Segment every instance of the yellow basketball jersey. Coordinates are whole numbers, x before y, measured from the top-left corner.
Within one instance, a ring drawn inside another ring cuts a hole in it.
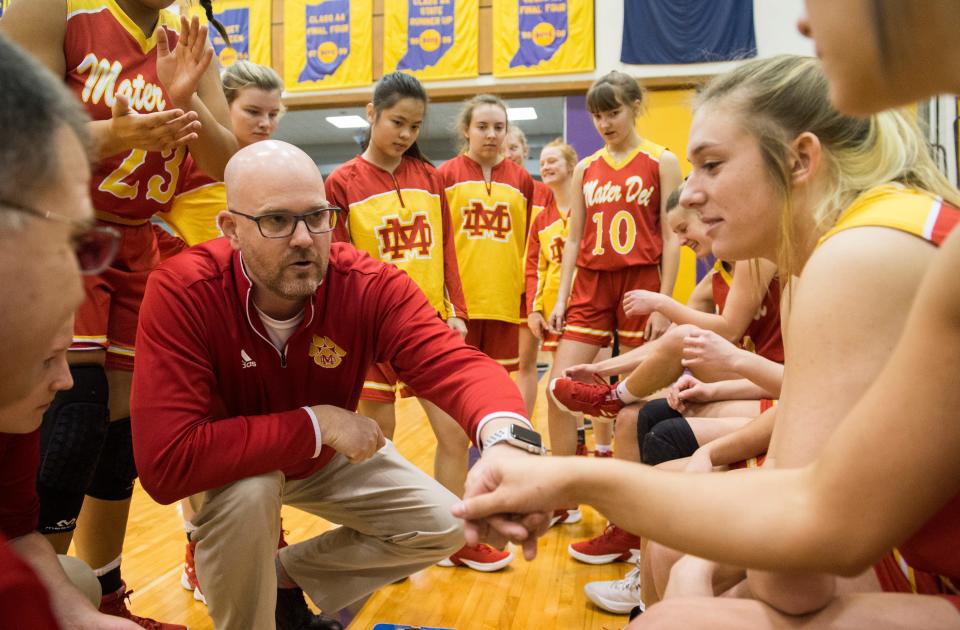
[[[222,235],[215,219],[219,212],[227,209],[225,188],[223,184],[209,177],[198,168],[189,154],[184,164],[185,174],[181,179],[169,210],[158,214],[182,240],[191,246],[217,238]]]
[[[508,160],[503,160],[493,168],[491,182],[485,182],[480,165],[463,154],[443,164],[439,169],[444,178],[460,273],[470,319],[490,319],[519,324],[520,301],[524,288],[524,259],[529,212],[532,206],[533,180],[523,168]]]
[[[534,220],[529,237],[527,271],[527,294],[531,296],[528,312],[538,311],[546,317],[550,315],[556,304],[560,282],[562,256],[566,238],[568,221],[559,211],[552,200]]]
[[[444,298],[444,289],[441,204],[439,195],[420,189],[405,187],[402,191],[404,205],[397,203],[397,191],[391,190],[349,203],[350,236],[354,246],[368,253],[375,258],[391,264],[407,272],[410,277],[415,279],[430,303],[444,319],[453,315],[448,313]]]
[[[212,182],[204,186],[176,195],[170,211],[158,214],[175,232],[181,238],[191,246],[222,236],[216,220],[217,214],[226,208],[226,197],[224,184],[220,182]]]
[[[455,253],[447,235],[450,229],[444,197],[442,178],[433,167],[416,158],[404,157],[392,173],[358,156],[338,167],[326,180],[327,199],[345,210],[349,229],[346,235],[354,246],[375,258],[404,270],[418,285],[441,318],[464,317],[462,293],[457,275]]]
[[[858,227],[887,227],[915,235],[936,245],[940,244],[960,219],[960,211],[928,192],[898,184],[885,184],[862,193],[840,216],[836,223],[820,240],[818,245],[841,231]]]

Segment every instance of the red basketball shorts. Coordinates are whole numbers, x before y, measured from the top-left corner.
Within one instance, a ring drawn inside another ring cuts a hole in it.
[[[647,316],[629,318],[623,310],[622,298],[627,291],[638,289],[660,291],[660,276],[659,267],[655,265],[645,265],[625,268],[613,271],[600,271],[583,268],[577,269],[566,314],[566,325],[562,335],[562,339],[569,339],[603,347],[611,343],[614,330],[619,335],[620,345],[634,347],[642,345]]]

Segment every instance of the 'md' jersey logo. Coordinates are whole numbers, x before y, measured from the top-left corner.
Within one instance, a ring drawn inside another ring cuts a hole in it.
[[[426,212],[415,212],[409,222],[405,222],[397,215],[384,217],[384,222],[374,229],[377,236],[380,259],[385,262],[392,263],[405,262],[412,259],[430,259],[433,242],[433,235],[431,226]]]
[[[463,225],[462,229],[469,239],[488,239],[503,242],[509,241],[512,225],[509,204],[501,202],[496,204],[491,209],[484,205],[482,201],[476,200],[471,200],[468,206],[461,209],[463,217]]]
[[[565,245],[565,239],[560,236],[555,236],[550,245],[550,252],[549,256],[551,261],[558,264],[562,262],[562,256]]]
[[[346,352],[328,337],[320,337],[314,334],[309,351],[309,356],[313,358],[315,364],[323,368],[334,368],[340,365]]]

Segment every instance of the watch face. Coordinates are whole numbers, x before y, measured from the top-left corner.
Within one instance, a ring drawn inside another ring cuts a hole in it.
[[[542,447],[542,440],[540,434],[536,432],[517,425],[511,425],[511,436],[519,440],[534,445],[539,448]]]

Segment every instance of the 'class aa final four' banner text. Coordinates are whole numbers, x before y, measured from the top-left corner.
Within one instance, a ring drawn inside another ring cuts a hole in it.
[[[213,26],[209,27],[208,35],[222,68],[226,68],[239,60],[247,60],[260,65],[271,66],[271,25],[270,4],[261,0],[213,0],[214,15],[225,28],[230,38],[229,46]],[[206,21],[204,10],[195,4],[190,9],[191,14],[199,15],[202,21]]]
[[[493,75],[499,77],[525,76],[587,72],[594,70],[594,0],[493,0],[494,32],[494,44]]]
[[[372,0],[286,0],[284,4],[284,80],[287,91],[298,91],[365,86],[372,84]]]
[[[478,77],[479,0],[390,0],[384,4],[384,73],[401,70],[412,74],[421,80],[439,80]]]

